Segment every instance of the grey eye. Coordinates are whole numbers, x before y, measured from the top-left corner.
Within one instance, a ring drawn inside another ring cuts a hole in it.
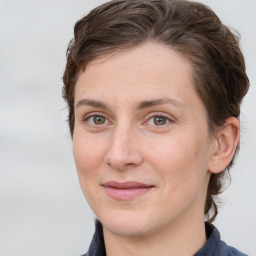
[[[156,117],[154,117],[153,120],[154,124],[158,126],[165,125],[167,122],[167,118],[158,116]]]
[[[93,123],[97,125],[101,125],[105,123],[106,122],[106,118],[102,116],[94,116],[93,119]]]

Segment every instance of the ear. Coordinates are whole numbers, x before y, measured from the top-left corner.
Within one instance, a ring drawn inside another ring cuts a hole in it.
[[[218,173],[224,170],[228,165],[231,161],[234,155],[236,149],[239,142],[240,134],[240,127],[238,119],[234,117],[230,117],[225,120],[225,124],[220,129],[216,131],[214,141],[214,146],[213,151],[210,162],[209,161],[208,171],[212,173]]]

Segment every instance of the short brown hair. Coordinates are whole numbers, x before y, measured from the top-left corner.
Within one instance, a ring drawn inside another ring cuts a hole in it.
[[[230,29],[225,26],[211,9],[200,3],[183,0],[114,0],[97,7],[75,24],[74,33],[74,39],[70,42],[67,52],[67,62],[63,78],[64,83],[63,92],[63,97],[67,101],[69,110],[69,125],[72,136],[74,127],[74,91],[79,72],[86,67],[87,63],[97,58],[115,51],[134,47],[146,42],[151,41],[166,45],[177,51],[187,58],[193,66],[194,72],[193,76],[195,89],[205,106],[208,114],[209,131],[213,133],[216,127],[219,127],[225,123],[225,119],[232,116],[238,118],[240,114],[240,104],[249,87],[249,81],[245,69],[245,62],[239,47],[239,37],[232,33]],[[209,182],[205,206],[205,213],[212,222],[218,214],[218,206],[215,197],[222,192],[223,177],[233,164],[234,158],[227,168],[218,174],[212,174]]]

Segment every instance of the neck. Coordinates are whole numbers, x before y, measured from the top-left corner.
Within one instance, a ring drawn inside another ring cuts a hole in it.
[[[199,219],[191,220],[191,217],[187,216],[189,221],[173,221],[173,223],[168,224],[168,227],[153,233],[138,237],[132,237],[120,236],[103,227],[104,238],[105,242],[107,256],[119,256],[121,251],[121,256],[133,256],[137,255],[144,256],[144,255],[151,256],[159,255],[160,252],[162,256],[189,256],[193,255],[203,247],[207,240],[206,235],[204,221],[203,217]]]

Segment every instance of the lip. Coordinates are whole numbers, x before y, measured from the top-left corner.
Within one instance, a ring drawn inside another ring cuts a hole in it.
[[[152,185],[142,183],[133,181],[121,182],[114,181],[111,181],[107,182],[102,185],[104,188],[107,195],[117,200],[131,200],[136,198],[148,192],[154,188],[154,186]]]

